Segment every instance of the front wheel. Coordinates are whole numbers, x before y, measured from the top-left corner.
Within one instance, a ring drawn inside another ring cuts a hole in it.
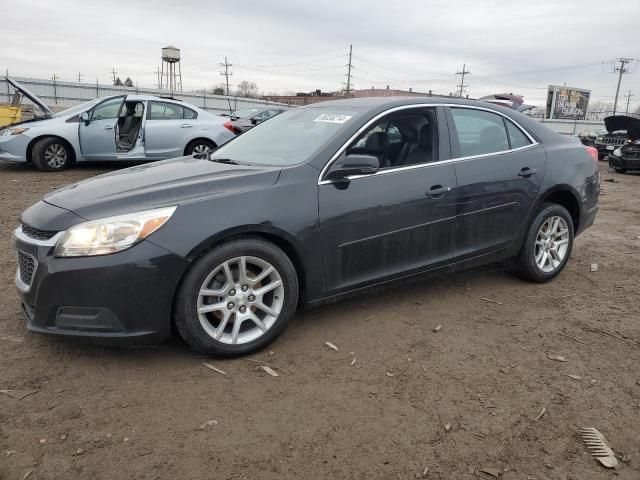
[[[196,261],[186,276],[178,292],[174,313],[176,326],[183,339],[194,349],[203,353],[221,356],[230,356],[246,354],[267,345],[279,335],[295,312],[298,296],[298,283],[295,268],[285,253],[275,245],[258,238],[232,240],[212,250]]]
[[[214,143],[208,140],[204,139],[195,140],[190,143],[185,150],[185,155],[190,155],[196,158],[207,159],[210,153],[214,151],[215,147]]]
[[[72,163],[73,157],[73,153],[65,142],[55,137],[47,137],[37,141],[32,150],[32,161],[38,170],[51,172],[56,171],[61,171],[65,169]]]
[[[558,275],[563,269],[571,254],[574,237],[574,228],[572,218],[567,209],[558,204],[544,204],[535,215],[529,227],[519,254],[507,262],[510,270],[519,277],[530,281],[542,283],[549,281]]]

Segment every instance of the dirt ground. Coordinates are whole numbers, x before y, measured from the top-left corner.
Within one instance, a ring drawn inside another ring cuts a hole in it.
[[[640,175],[618,175],[602,167],[605,182],[597,224],[576,240],[572,259],[557,280],[541,286],[517,280],[497,265],[390,290],[299,313],[281,338],[264,351],[246,358],[221,361],[198,358],[177,339],[153,348],[111,349],[62,341],[27,333],[13,282],[16,259],[8,244],[20,212],[52,188],[106,171],[111,167],[96,165],[48,175],[21,166],[0,165],[0,389],[35,391],[21,400],[0,393],[0,479],[8,479],[397,479],[639,479],[640,470]],[[588,454],[576,432],[590,425],[601,430],[621,459],[619,471],[606,470]],[[276,379],[257,367],[265,361],[280,374]],[[204,360],[227,372],[225,377],[205,367]],[[550,360],[548,354],[566,356],[566,362]],[[338,346],[338,352],[326,347],[326,340]],[[592,262],[599,265],[598,272],[590,272]],[[535,420],[544,407],[547,413]]]

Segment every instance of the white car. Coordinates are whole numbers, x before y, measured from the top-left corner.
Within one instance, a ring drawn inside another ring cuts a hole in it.
[[[33,119],[10,125],[0,130],[0,160],[31,163],[43,171],[61,171],[76,162],[88,160],[158,160],[179,157],[185,155],[204,156],[236,136],[222,125],[227,121],[223,117],[211,114],[197,107],[177,100],[146,95],[123,95],[96,99],[54,114],[43,102],[17,82],[7,77],[9,83],[42,110],[43,114]]]

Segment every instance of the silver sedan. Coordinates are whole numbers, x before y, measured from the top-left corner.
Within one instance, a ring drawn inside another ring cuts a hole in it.
[[[142,161],[167,159],[187,155],[204,156],[236,136],[224,126],[226,119],[177,100],[145,95],[123,95],[96,99],[55,114],[37,97],[14,80],[7,77],[7,81],[42,110],[42,115],[30,120],[8,126],[0,131],[0,160],[31,163],[43,171],[61,171],[76,162],[88,160],[129,160]]]

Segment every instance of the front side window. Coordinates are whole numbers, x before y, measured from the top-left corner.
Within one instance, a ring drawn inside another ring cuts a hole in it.
[[[451,111],[457,132],[460,151],[460,156],[465,157],[500,152],[509,150],[509,142],[504,122],[500,115],[485,111],[466,108],[451,108]]]
[[[149,111],[149,120],[169,120],[182,119],[184,114],[182,106],[169,103],[159,102],[150,102]]]
[[[105,101],[94,108],[91,115],[91,120],[114,119],[118,117],[119,111],[124,98],[125,97],[120,97]]]
[[[430,108],[420,108],[390,114],[374,124],[355,140],[347,149],[346,154],[362,154],[375,156],[378,158],[381,170],[437,161],[438,157],[437,142],[437,124],[435,110]]]

